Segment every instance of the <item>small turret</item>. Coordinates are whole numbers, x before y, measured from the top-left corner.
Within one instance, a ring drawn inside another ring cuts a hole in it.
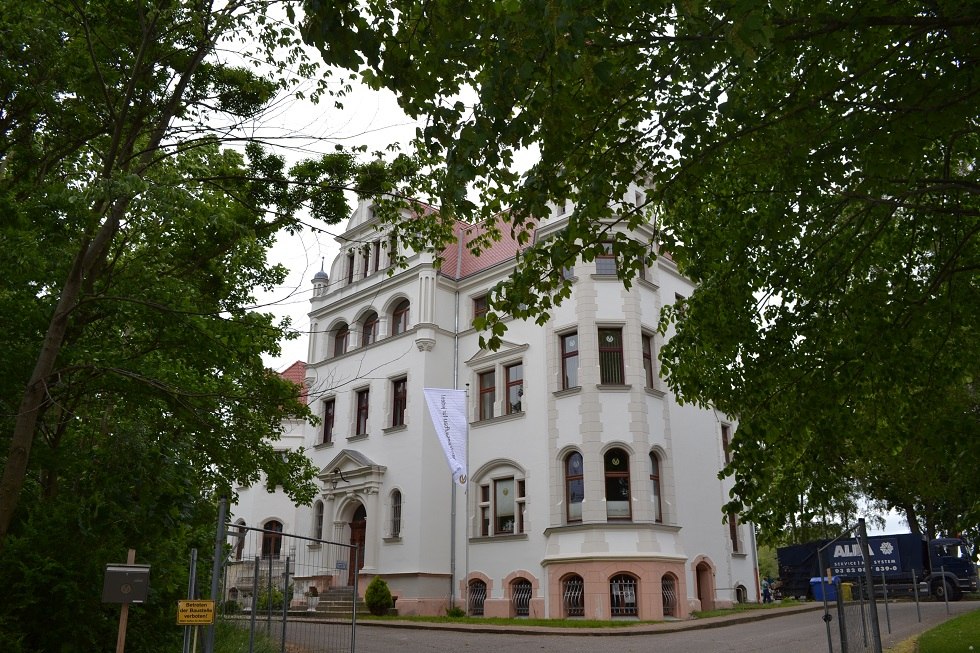
[[[326,294],[329,284],[329,278],[324,269],[324,259],[321,259],[321,270],[315,274],[312,279],[313,287],[313,298],[315,299],[321,297]]]

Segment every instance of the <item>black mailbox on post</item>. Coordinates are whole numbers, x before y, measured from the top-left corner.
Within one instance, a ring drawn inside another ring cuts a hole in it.
[[[107,564],[105,573],[102,599],[102,603],[142,603],[147,599],[150,565]]]

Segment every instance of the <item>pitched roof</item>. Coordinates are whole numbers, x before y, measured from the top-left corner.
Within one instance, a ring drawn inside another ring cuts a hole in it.
[[[308,389],[305,384],[306,368],[306,363],[298,360],[283,371],[279,373],[281,377],[301,387],[301,391],[299,399],[303,403],[308,404]]]
[[[442,261],[440,273],[457,280],[490,268],[500,263],[513,259],[522,248],[517,239],[513,226],[503,220],[502,215],[497,218],[496,225],[500,232],[500,239],[492,241],[489,246],[477,255],[470,251],[468,244],[486,232],[487,228],[483,224],[472,225],[457,221],[454,229],[456,241],[445,248],[440,255]],[[534,224],[527,227],[533,242]]]

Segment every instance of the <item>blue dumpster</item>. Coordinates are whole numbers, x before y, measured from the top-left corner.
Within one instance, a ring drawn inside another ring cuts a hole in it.
[[[840,577],[833,577],[829,583],[825,578],[819,577],[812,577],[810,580],[811,591],[815,600],[820,601],[824,601],[824,592],[826,588],[826,597],[827,601],[837,601],[837,591],[840,581]]]

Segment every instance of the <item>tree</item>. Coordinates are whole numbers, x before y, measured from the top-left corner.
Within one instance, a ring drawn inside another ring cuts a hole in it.
[[[942,500],[956,505],[948,528],[977,523],[978,491],[974,475],[954,461],[971,456],[979,432],[975,399],[980,252],[977,76],[980,18],[974,5],[951,2],[768,2],[764,0],[600,3],[492,0],[470,3],[462,15],[451,2],[306,3],[305,40],[319,47],[327,62],[357,70],[368,83],[395,91],[407,114],[430,117],[416,145],[434,172],[428,192],[445,210],[431,222],[459,217],[484,224],[491,239],[499,212],[525,243],[535,222],[551,214],[555,202],[575,202],[567,230],[546,242],[529,244],[512,279],[498,288],[486,324],[488,345],[499,344],[507,315],[547,320],[549,309],[572,290],[557,271],[577,256],[593,259],[613,233],[621,276],[629,284],[650,244],[633,242],[623,233],[644,222],[657,222],[658,243],[699,286],[680,306],[667,306],[661,330],[673,335],[660,352],[665,378],[684,401],[713,406],[741,420],[728,470],[736,482],[731,504],[774,536],[797,513],[829,513],[856,488],[899,508],[932,500],[921,478],[894,495],[879,484],[882,469],[892,476],[912,463],[943,472]],[[516,171],[515,154],[534,147],[539,157],[525,173]],[[958,411],[952,450],[942,417],[950,407]],[[952,407],[945,397],[972,397]],[[645,190],[637,204],[631,183]]]
[[[147,628],[141,650],[173,650],[173,605],[185,591],[188,549],[212,543],[217,497],[260,481],[284,488],[298,503],[311,499],[315,472],[303,453],[275,450],[284,418],[310,418],[298,388],[264,367],[262,353],[276,353],[290,326],[252,309],[254,289],[281,284],[285,270],[268,262],[266,252],[278,232],[299,229],[306,220],[330,224],[348,217],[347,194],[389,191],[394,169],[412,170],[408,160],[360,162],[356,153],[339,151],[290,166],[251,134],[267,107],[313,74],[317,66],[305,57],[289,17],[296,3],[283,3],[286,15],[277,20],[267,4],[235,0],[213,6],[187,0],[155,3],[96,0],[83,3],[0,3],[0,279],[0,326],[4,347],[4,372],[0,379],[0,575],[6,594],[0,613],[0,647],[4,650],[101,650],[111,645],[114,629],[96,592],[106,563],[125,561],[127,547],[153,566],[153,593],[137,628]]]

